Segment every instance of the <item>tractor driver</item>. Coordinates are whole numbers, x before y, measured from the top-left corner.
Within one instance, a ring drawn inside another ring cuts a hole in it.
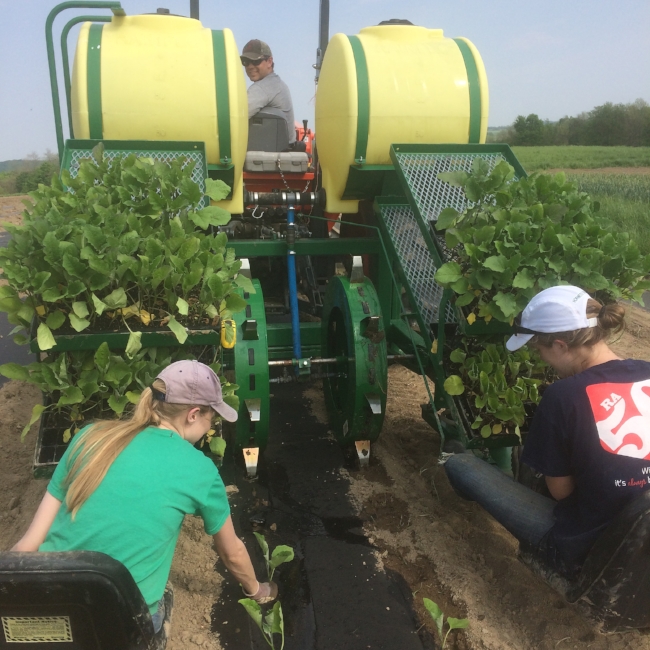
[[[258,39],[252,39],[244,47],[240,58],[248,77],[253,83],[248,89],[248,113],[249,119],[265,108],[273,108],[281,110],[287,123],[290,148],[294,145],[296,139],[293,107],[289,88],[274,71],[274,64],[271,49],[266,43]]]

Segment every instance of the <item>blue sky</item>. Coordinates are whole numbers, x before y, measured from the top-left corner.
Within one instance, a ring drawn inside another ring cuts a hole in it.
[[[505,0],[330,0],[330,33],[356,34],[362,28],[390,18],[405,18],[425,27],[442,28],[447,37],[465,36],[476,45],[485,63],[490,91],[490,126],[511,124],[519,114],[536,113],[544,119],[556,120],[565,115],[575,115],[609,101],[626,104],[640,97],[650,102],[650,2],[646,0],[547,0],[543,3]],[[56,149],[44,33],[46,15],[56,3],[45,0],[0,0],[0,161]],[[239,47],[251,38],[266,40],[273,50],[276,70],[292,90],[296,120],[308,119],[313,126],[314,64],[318,35],[318,0],[243,0],[201,0],[201,22],[212,29],[231,28]],[[128,14],[153,12],[161,5],[173,13],[189,15],[189,0],[121,0]],[[55,34],[71,16],[89,11],[69,10],[55,24]],[[76,28],[70,35],[71,53],[76,39]]]

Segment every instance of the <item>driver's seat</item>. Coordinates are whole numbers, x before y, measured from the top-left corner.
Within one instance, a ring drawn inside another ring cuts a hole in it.
[[[173,599],[171,589],[165,592],[166,618],[161,630],[155,635],[149,610],[131,574],[121,563],[102,553],[86,551],[70,552],[0,553],[0,648],[29,648],[35,650],[118,650],[163,650],[167,642]]]

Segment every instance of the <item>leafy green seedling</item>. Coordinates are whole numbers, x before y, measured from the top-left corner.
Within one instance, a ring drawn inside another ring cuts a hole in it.
[[[294,551],[292,547],[285,545],[277,545],[269,558],[269,547],[263,535],[254,531],[254,534],[262,550],[267,567],[269,581],[272,580],[275,569],[282,564],[292,561],[294,558]]]
[[[455,629],[464,629],[468,627],[469,623],[468,619],[458,619],[451,617],[447,617],[446,621],[448,628],[447,632],[443,633],[445,617],[442,611],[436,603],[427,598],[423,598],[423,604],[431,616],[436,626],[441,643],[441,650],[445,650],[447,638],[450,632]]]
[[[276,601],[271,610],[265,615],[259,603],[249,598],[245,598],[238,601],[245,609],[249,615],[257,625],[262,633],[265,640],[270,647],[275,650],[274,634],[281,634],[281,643],[280,650],[283,650],[285,641],[284,632],[284,623],[282,609],[280,602]]]

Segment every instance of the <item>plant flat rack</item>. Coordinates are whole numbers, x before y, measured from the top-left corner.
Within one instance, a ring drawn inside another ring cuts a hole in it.
[[[73,178],[77,175],[81,162],[85,159],[92,158],[92,151],[97,144],[104,143],[104,157],[110,160],[126,157],[131,154],[141,157],[150,158],[156,161],[170,163],[174,160],[182,157],[186,158],[188,163],[195,163],[191,178],[199,187],[204,195],[206,191],[205,180],[208,176],[208,172],[204,142],[194,141],[168,141],[160,142],[150,141],[70,139],[65,142],[62,164],[62,168],[68,170]],[[209,205],[209,198],[205,197],[202,203],[203,207]]]
[[[70,334],[54,334],[56,345],[47,352],[56,352],[86,350],[97,350],[105,341],[111,350],[121,350],[125,349],[130,335],[130,331],[122,332],[107,331],[103,332],[85,332]],[[166,347],[220,345],[220,330],[211,328],[201,329],[187,329],[188,337],[182,345],[178,340],[173,332],[166,328],[157,328],[142,331],[141,343],[143,347]],[[34,319],[30,332],[30,350],[36,353],[40,352],[36,337],[37,323]]]

